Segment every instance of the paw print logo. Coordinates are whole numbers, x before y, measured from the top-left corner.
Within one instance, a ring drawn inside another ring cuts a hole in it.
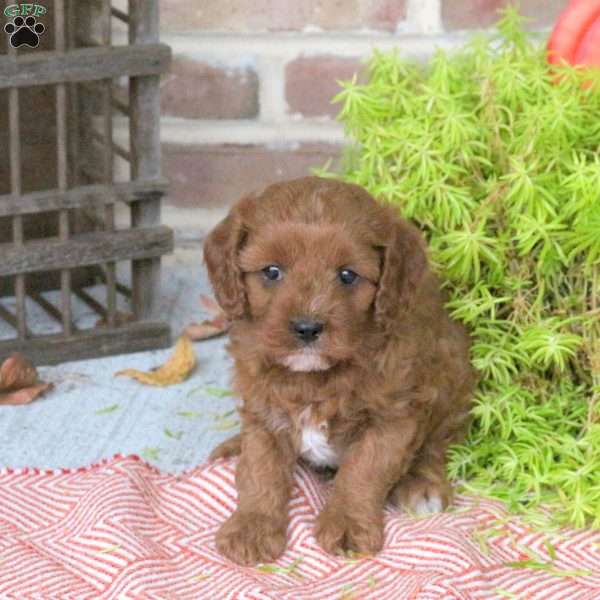
[[[4,28],[5,32],[10,35],[10,43],[12,47],[17,48],[21,46],[26,45],[32,48],[36,48],[39,44],[39,37],[45,32],[45,27],[42,23],[38,23],[34,16],[29,16],[25,19],[18,15],[13,21],[6,24]]]

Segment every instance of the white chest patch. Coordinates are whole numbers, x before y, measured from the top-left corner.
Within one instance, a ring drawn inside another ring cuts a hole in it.
[[[310,410],[305,420],[301,432],[301,446],[300,453],[302,458],[316,466],[323,467],[338,467],[340,458],[339,453],[329,443],[327,438],[328,428],[326,423],[315,424],[310,421]]]

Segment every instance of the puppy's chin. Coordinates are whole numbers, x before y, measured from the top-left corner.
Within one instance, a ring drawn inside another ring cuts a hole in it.
[[[323,371],[328,369],[332,366],[330,362],[321,355],[318,351],[306,348],[292,353],[284,357],[279,361],[282,365],[295,372],[304,372]]]

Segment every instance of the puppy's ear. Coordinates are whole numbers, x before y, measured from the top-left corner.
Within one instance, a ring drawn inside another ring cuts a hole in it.
[[[238,263],[238,255],[247,233],[242,217],[241,206],[250,199],[244,197],[231,211],[228,216],[215,227],[204,242],[204,259],[207,266],[208,274],[218,302],[229,320],[243,317],[246,311],[246,299],[242,273]]]
[[[416,292],[427,270],[428,266],[424,240],[420,231],[408,221],[395,217],[390,225],[387,244],[382,248],[383,260],[383,267],[375,300],[375,319],[387,329],[405,312],[410,309],[416,296]]]

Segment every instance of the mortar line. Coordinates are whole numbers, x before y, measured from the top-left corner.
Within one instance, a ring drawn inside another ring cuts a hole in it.
[[[194,58],[202,58],[211,57],[226,64],[242,56],[275,56],[285,62],[301,55],[312,55],[327,54],[350,57],[369,55],[375,47],[385,51],[400,48],[407,57],[424,58],[430,56],[436,48],[449,49],[460,47],[473,32],[436,33],[424,36],[422,32],[395,33],[381,32],[334,32],[304,33],[300,32],[268,33],[230,33],[208,32],[199,30],[175,33],[163,32],[160,41],[172,47],[174,54],[182,54]]]
[[[161,142],[180,146],[233,144],[238,145],[257,145],[268,146],[274,149],[293,148],[301,144],[314,142],[338,145],[346,142],[342,125],[331,119],[310,119],[275,121],[243,120],[218,120],[184,119],[164,116],[161,120]],[[115,141],[122,144],[126,138],[127,128],[125,120],[115,120]]]
[[[442,35],[443,31],[441,4],[441,0],[406,0],[406,20],[398,24],[397,32],[404,30],[422,34]]]

